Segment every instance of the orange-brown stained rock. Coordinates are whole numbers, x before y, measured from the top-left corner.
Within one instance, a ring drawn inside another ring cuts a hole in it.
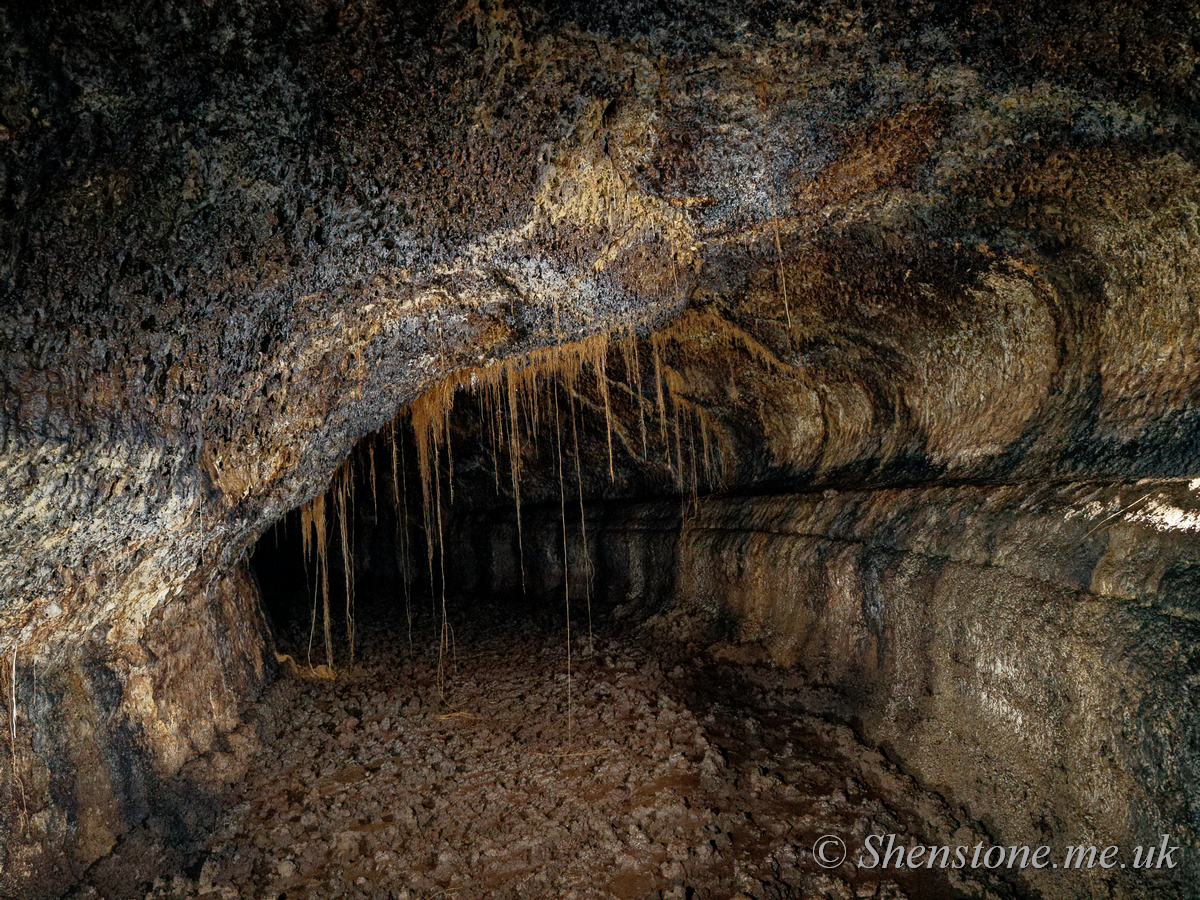
[[[324,490],[356,441],[392,419],[404,404],[473,367],[612,332],[681,323],[644,351],[642,399],[606,384],[590,399],[606,426],[581,452],[609,483],[685,493],[717,456],[727,487],[798,486],[1187,476],[1196,474],[1196,230],[1194,18],[1070,3],[1033,19],[1019,2],[972,7],[958,18],[888,5],[751,13],[734,4],[677,9],[678,21],[603,5],[328,10],[288,3],[255,14],[186,0],[135,17],[58,7],[51,18],[13,17],[3,37],[12,66],[0,153],[3,320],[0,330],[0,659],[18,657],[17,746],[54,745],[53,703],[36,692],[31,672],[64,686],[90,653],[113,656],[114,694],[143,697],[141,681],[123,682],[154,609],[201,604],[270,522]],[[174,738],[128,719],[117,697],[105,763],[175,758]],[[72,787],[32,779],[32,807],[47,814],[45,834],[5,854],[73,845]],[[658,455],[642,472],[642,415],[658,409]],[[118,806],[136,819],[142,809],[137,779],[113,787]],[[12,785],[3,786],[3,834],[19,834]],[[264,658],[249,626],[229,658]],[[62,871],[80,869],[104,841],[87,838]],[[5,863],[3,891],[29,868]]]

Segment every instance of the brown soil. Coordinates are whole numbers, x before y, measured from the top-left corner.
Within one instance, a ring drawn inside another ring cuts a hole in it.
[[[664,629],[602,627],[589,639],[586,621],[575,621],[569,682],[565,630],[550,618],[488,606],[457,627],[454,651],[440,662],[431,627],[416,630],[411,648],[405,620],[360,626],[360,661],[334,681],[286,671],[250,715],[261,745],[243,780],[230,788],[224,813],[181,871],[142,884],[136,895],[154,898],[521,898],[936,898],[1017,896],[1007,883],[964,880],[958,872],[866,872],[853,866],[865,834],[902,833],[909,843],[972,844],[987,838],[857,739],[850,728],[804,713],[806,689],[796,676],[766,666],[730,661],[731,652],[700,651],[664,637]],[[813,842],[827,833],[845,839],[851,858],[837,870],[824,870],[812,859]],[[74,897],[104,897],[103,880],[94,874]]]

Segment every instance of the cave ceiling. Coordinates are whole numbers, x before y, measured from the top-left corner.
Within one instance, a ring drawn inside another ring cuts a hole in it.
[[[283,513],[321,492],[351,447],[432,386],[579,340],[609,335],[617,438],[628,477],[669,491],[673,472],[666,424],[653,419],[665,384],[668,416],[687,418],[691,443],[711,437],[728,485],[845,486],[1191,476],[1196,473],[1197,218],[1195,9],[1105,11],[1081,3],[1036,12],[1026,4],[685,4],[669,15],[643,4],[180,3],[109,7],[65,4],[44,15],[12,8],[0,14],[5,53],[0,111],[0,372],[0,506],[6,522],[0,566],[0,653],[105,629],[113,641],[172,597],[212,581]],[[636,466],[646,406],[663,440],[661,466]],[[637,389],[619,351],[636,339]]]

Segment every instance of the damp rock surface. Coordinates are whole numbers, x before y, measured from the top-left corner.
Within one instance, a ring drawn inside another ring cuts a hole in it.
[[[417,622],[411,647],[403,615],[364,634],[359,660],[333,680],[312,677],[291,664],[252,714],[261,743],[244,779],[222,799],[226,812],[175,872],[139,872],[140,885],[120,884],[133,869],[115,864],[74,892],[74,900],[119,895],[151,898],[348,897],[612,898],[685,897],[1005,898],[1019,896],[1010,885],[981,873],[861,870],[852,865],[867,834],[899,834],[912,843],[973,845],[987,836],[858,740],[851,730],[805,712],[805,694],[797,680],[735,662],[605,623],[588,635],[586,617],[575,611],[568,679],[566,631],[552,613],[517,614],[498,605],[457,624],[452,645],[439,654],[432,614]],[[850,861],[829,871],[813,862],[812,847],[822,835],[840,836],[850,848]]]
[[[170,0],[148,5],[63,0],[46,9],[0,8],[0,717],[0,896],[59,897],[118,842],[190,841],[202,823],[178,820],[167,784],[199,756],[218,784],[234,770],[216,763],[244,706],[270,676],[271,644],[239,564],[265,529],[325,491],[355,444],[422,397],[426,421],[446,423],[455,384],[499,384],[499,366],[565,358],[586,339],[615,346],[590,355],[600,395],[575,398],[603,425],[580,423],[580,498],[627,502],[684,495],[713,458],[730,486],[749,492],[1186,479],[1200,476],[1200,322],[1199,17],[1195,3],[1153,9],[1071,0],[1032,16],[1025,0],[964,4],[870,1],[650,4],[620,0],[377,4],[374,0]],[[988,713],[1051,734],[1065,705],[1080,705],[1082,730],[1119,776],[1097,784],[1066,777],[1072,744],[1045,747],[1075,797],[1151,782],[1153,801],[1121,803],[1193,841],[1197,730],[1192,557],[1163,572],[1153,549],[1134,535],[1110,556],[1098,582],[1135,599],[1158,594],[1174,611],[1145,628],[1142,613],[1120,614],[1082,684],[1108,682],[1135,707],[1128,721],[1102,718],[1086,689],[1015,709],[992,701]],[[1051,595],[1011,582],[1012,642],[1036,642],[1040,610],[1095,610],[1094,598]],[[933,563],[909,572],[867,553],[867,584],[883,575],[901,609],[927,610]],[[561,505],[563,463],[520,466],[531,447],[508,432],[527,499]],[[1003,685],[1012,670],[990,644],[959,643],[948,662]],[[669,543],[658,531],[652,592],[674,589]],[[838,550],[813,585],[846,585],[856,558]],[[949,566],[961,589],[934,601],[961,617],[960,597],[991,586]],[[1002,561],[1044,559],[1034,541],[998,538]],[[447,439],[445,459],[486,474],[490,460]],[[957,669],[940,668],[926,681],[906,673],[897,687],[955,684]],[[954,790],[975,795],[976,772],[952,767]],[[825,524],[833,532],[869,506],[853,502]],[[882,707],[890,728],[907,726],[904,703]],[[758,558],[809,552],[789,537]],[[1081,824],[1060,808],[1046,819],[1053,832]],[[954,518],[930,524],[940,546],[955,536]],[[890,512],[877,533],[885,548],[902,517]],[[711,533],[701,541],[738,563]]]

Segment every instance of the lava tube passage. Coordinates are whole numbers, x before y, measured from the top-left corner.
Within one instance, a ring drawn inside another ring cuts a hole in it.
[[[849,364],[823,385],[804,360],[719,308],[697,308],[657,332],[607,334],[461,370],[426,391],[342,460],[326,489],[283,517],[261,536],[250,558],[278,666],[278,677],[247,715],[254,739],[200,760],[238,773],[218,802],[225,811],[168,853],[181,874],[154,880],[145,896],[331,896],[500,897],[1033,897],[1031,884],[1065,884],[1120,865],[1118,843],[1001,842],[984,814],[1013,779],[1041,785],[1050,807],[1070,810],[1080,799],[1030,748],[1023,694],[1071,679],[1096,691],[1098,675],[1067,668],[1024,677],[997,694],[996,671],[1014,679],[1060,622],[1050,606],[1031,625],[1005,612],[1056,589],[965,558],[962,547],[1014,528],[1008,542],[1070,526],[1055,542],[1089,542],[1134,525],[1137,510],[1195,509],[1194,482],[1166,479],[1096,484],[910,486],[930,471],[903,451],[846,464],[843,444],[875,439],[837,424],[833,391],[877,390]],[[825,393],[825,448],[818,455],[782,428],[779,410],[813,384]],[[1129,847],[1129,872],[1167,885],[1181,848],[1166,836]],[[1193,570],[1179,558],[1189,543],[1162,544],[1177,556],[1164,575],[1186,590]],[[958,654],[985,637],[975,651],[985,668],[964,669]],[[1086,658],[1100,637],[1068,628]],[[101,866],[91,885],[120,883]]]
[[[1200,878],[1200,1],[1166,4],[933,0],[153,0],[0,2],[0,900],[1197,900]]]
[[[765,352],[747,335],[706,321],[703,333],[690,321],[648,338],[606,336],[457,375],[410,404],[397,419],[359,445],[320,494],[265,533],[252,557],[284,675],[255,713],[269,728],[272,765],[247,777],[239,805],[206,847],[214,878],[244,891],[278,890],[366,896],[386,882],[416,897],[452,891],[487,897],[806,896],[813,884],[835,884],[892,897],[1017,896],[1006,874],[984,867],[864,866],[849,877],[812,871],[812,848],[825,836],[899,835],[931,845],[989,844],[986,832],[911,778],[827,712],[822,687],[772,662],[772,642],[739,643],[741,630],[717,597],[694,595],[696,574],[681,560],[706,531],[701,507],[737,468],[725,429],[703,403],[686,395],[680,371],[701,332],[706,349],[752,358]]]

